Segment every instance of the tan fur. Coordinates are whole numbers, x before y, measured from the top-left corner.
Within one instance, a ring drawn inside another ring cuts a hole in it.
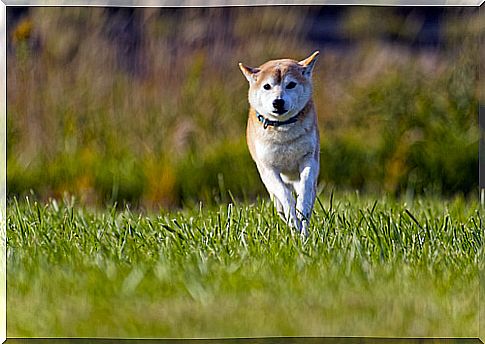
[[[316,184],[319,167],[319,134],[315,109],[312,99],[312,88],[311,75],[318,51],[306,59],[300,62],[289,59],[271,60],[256,68],[247,67],[240,64],[241,70],[248,80],[250,85],[248,97],[250,104],[246,134],[249,151],[258,168],[261,177],[270,194],[281,217],[307,236],[307,228],[316,195]],[[296,122],[279,126],[269,126],[265,128],[257,118],[257,113],[270,120],[283,122],[298,115]],[[282,99],[288,107],[287,112],[280,114],[272,110],[272,97]],[[286,87],[290,82],[297,83],[293,90]],[[269,84],[271,89],[265,91],[264,84]],[[292,191],[296,191],[297,199],[292,196]]]

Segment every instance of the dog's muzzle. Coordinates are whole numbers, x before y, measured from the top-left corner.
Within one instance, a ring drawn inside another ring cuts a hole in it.
[[[272,104],[275,110],[271,111],[276,114],[281,115],[287,112],[289,110],[285,109],[285,101],[282,99],[275,99]]]

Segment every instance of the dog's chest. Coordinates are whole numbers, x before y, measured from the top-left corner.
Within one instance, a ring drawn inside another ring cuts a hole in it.
[[[315,134],[311,128],[295,128],[283,130],[279,129],[268,129],[263,131],[258,137],[255,144],[257,159],[265,165],[270,166],[284,172],[295,173],[299,171],[299,166],[305,158],[313,156],[317,143],[317,139]]]

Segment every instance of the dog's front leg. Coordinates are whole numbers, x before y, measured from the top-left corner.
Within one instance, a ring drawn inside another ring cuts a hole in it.
[[[318,163],[315,159],[311,159],[301,166],[300,171],[300,180],[294,184],[296,195],[297,193],[297,202],[296,207],[297,211],[297,215],[301,222],[302,226],[301,234],[308,237],[308,227],[316,195],[316,188],[318,172]]]
[[[276,210],[278,214],[283,221],[286,221],[286,218],[283,207],[280,201],[274,195],[270,193],[270,197],[272,200],[274,204]]]
[[[287,223],[288,223],[299,231],[301,231],[301,224],[296,214],[295,203],[292,193],[289,187],[285,184],[281,178],[280,174],[275,170],[271,168],[264,166],[258,166],[261,178],[268,191],[280,204],[284,213]]]

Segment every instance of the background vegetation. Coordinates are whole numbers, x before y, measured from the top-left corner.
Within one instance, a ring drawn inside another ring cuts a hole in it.
[[[194,201],[215,202],[228,200],[231,195],[238,199],[250,199],[265,193],[246,147],[244,137],[247,107],[247,85],[236,65],[239,61],[256,66],[269,59],[283,57],[302,58],[318,48],[322,53],[315,74],[315,97],[321,132],[321,186],[402,195],[412,198],[416,193],[450,194],[475,192],[478,184],[478,141],[477,36],[482,29],[475,9],[442,9],[434,22],[421,10],[360,7],[345,9],[290,7],[191,8],[181,9],[46,8],[8,9],[8,195],[23,195],[32,190],[39,198],[60,197],[66,193],[76,195],[82,203],[96,205],[123,201],[147,207],[171,207]],[[436,32],[431,41],[422,39],[427,32]],[[425,28],[435,24],[439,27],[434,31]]]

